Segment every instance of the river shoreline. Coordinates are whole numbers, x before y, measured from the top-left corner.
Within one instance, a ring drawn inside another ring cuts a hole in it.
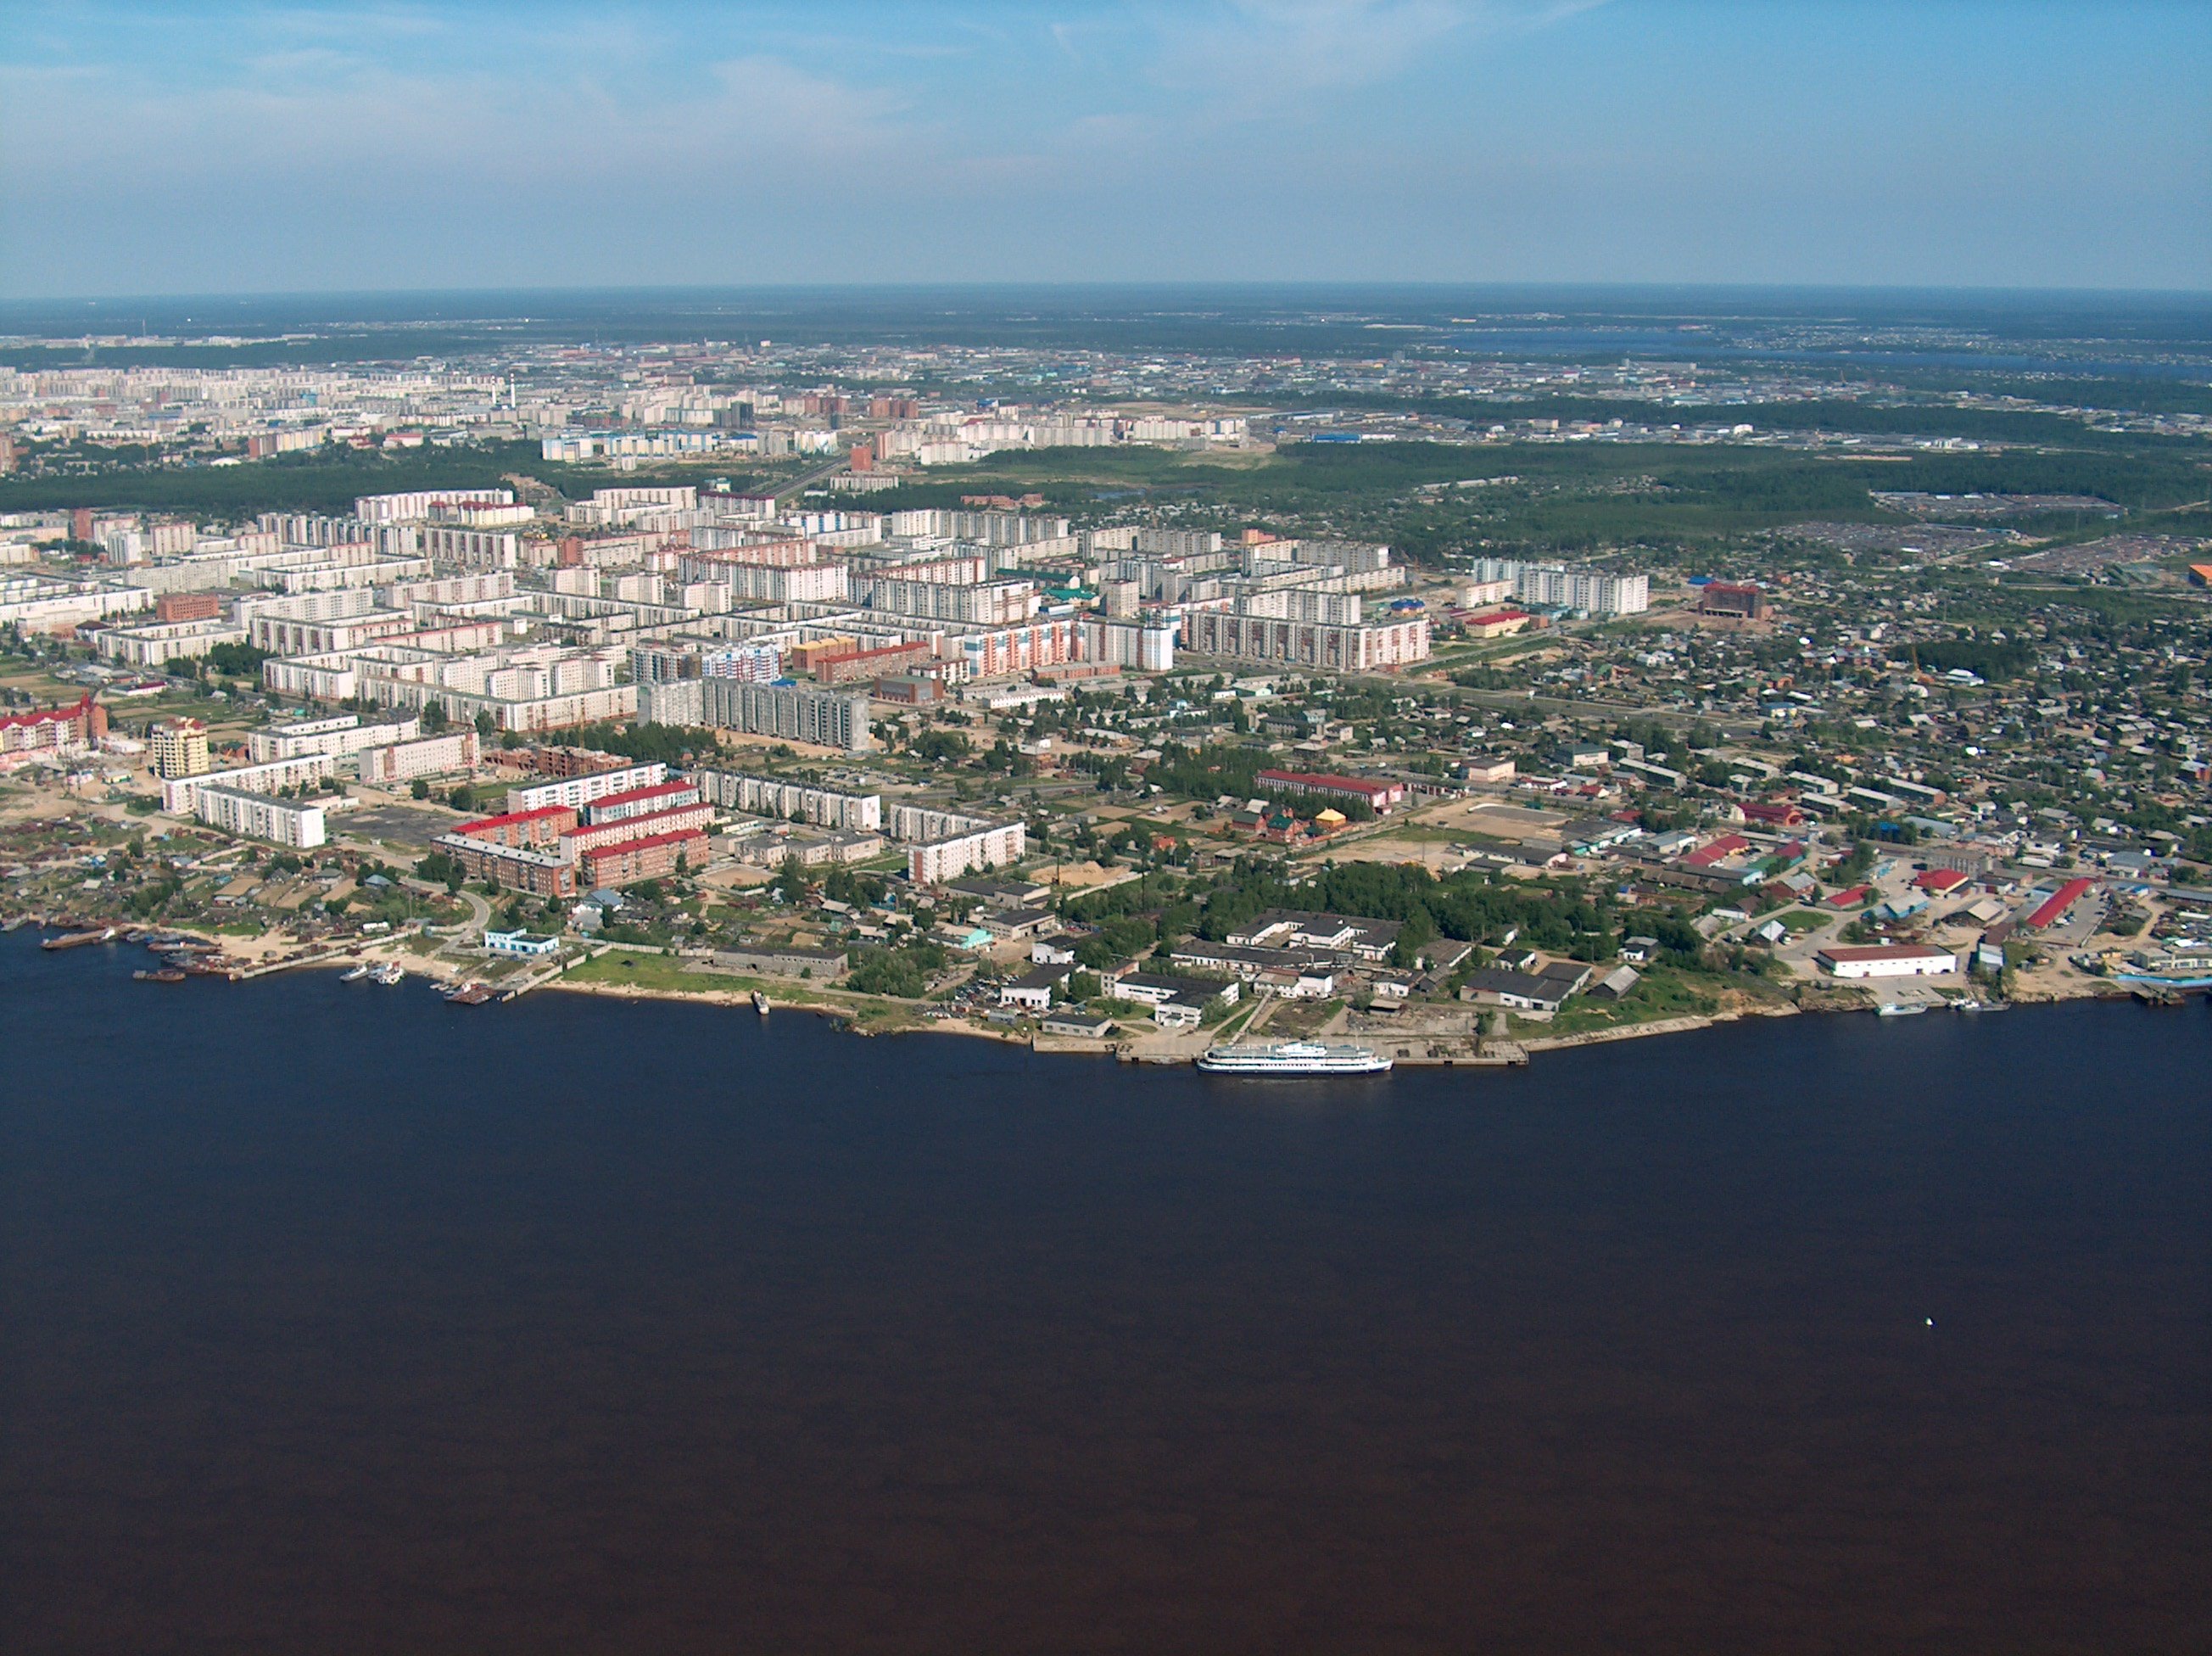
[[[728,989],[696,989],[571,980],[565,971],[528,985],[526,992],[546,989],[622,1000],[689,1002],[740,1010],[752,1009],[755,989],[767,997],[771,1009],[822,1017],[842,1026],[841,1032],[857,1036],[951,1035],[1021,1047],[1048,1056],[1109,1056],[1127,1061],[1187,1067],[1201,1048],[1182,1053],[1134,1037],[1107,1041],[1057,1040],[1010,1027],[990,1027],[967,1018],[929,1018],[921,1004],[868,996],[847,1000],[787,995],[766,981],[743,979]],[[1393,1062],[1403,1068],[1480,1068],[1524,1062],[1539,1054],[1686,1033],[1752,1019],[1874,1011],[1874,1005],[1826,991],[1814,1003],[1757,1003],[1548,1036],[1533,1026],[1504,1040],[1463,1038],[1466,1052],[1419,1053],[1425,1038],[1380,1031],[1352,1032],[1346,1038],[1381,1046],[1404,1043]],[[267,935],[248,940],[190,926],[137,928],[230,949],[241,944],[263,946],[234,960],[234,981],[247,981],[278,971],[390,963],[440,986],[455,986],[471,980],[467,964],[409,952],[396,940],[368,940],[299,960],[285,960],[267,950]],[[2130,990],[2106,980],[2084,979],[2061,984],[2041,983],[2019,991],[2002,1007],[2060,1004],[2070,1001],[2128,998]],[[54,917],[28,914],[21,922],[52,933],[64,923]],[[872,1008],[896,1020],[879,1027],[867,1026]]]

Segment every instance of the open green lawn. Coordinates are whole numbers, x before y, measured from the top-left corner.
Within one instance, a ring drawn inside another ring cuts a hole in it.
[[[1517,1018],[1510,1020],[1515,1033],[1532,1038],[1567,1035],[1680,1017],[1710,1015],[1718,1010],[1717,990],[1725,988],[1742,989],[1751,987],[1745,980],[1717,974],[1656,966],[1645,972],[1634,990],[1619,1003],[1590,999],[1587,994],[1572,1001],[1548,1022]]]
[[[921,1022],[914,1010],[902,1004],[842,992],[802,980],[763,978],[698,970],[679,960],[648,952],[617,947],[569,969],[561,982],[628,985],[653,992],[698,995],[765,992],[773,999],[796,998],[848,1011],[856,1027],[880,1031],[914,1026]]]
[[[563,977],[566,981],[627,985],[661,992],[698,994],[739,992],[763,987],[759,980],[689,969],[682,961],[656,953],[617,947],[571,968]]]
[[[1320,1001],[1286,1002],[1270,1020],[1262,1032],[1266,1038],[1286,1038],[1313,1034],[1328,1022],[1345,1005],[1343,1000],[1332,998]]]

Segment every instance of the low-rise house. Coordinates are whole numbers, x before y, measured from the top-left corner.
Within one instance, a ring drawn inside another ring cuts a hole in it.
[[[1006,910],[1033,908],[1050,902],[1052,888],[1018,878],[999,879],[958,879],[945,883],[945,889],[955,896],[966,898],[993,908]]]
[[[1211,976],[1234,977],[1252,982],[1268,971],[1297,972],[1322,960],[1319,952],[1311,949],[1273,947],[1224,943],[1212,943],[1194,940],[1177,945],[1168,957],[1171,965]]]
[[[1253,983],[1256,993],[1294,999],[1326,999],[1335,993],[1336,978],[1334,972],[1322,966],[1298,971],[1270,970],[1261,973]]]
[[[1057,917],[1049,908],[1018,908],[986,910],[975,916],[976,922],[996,936],[1005,938],[1028,938],[1054,927]]]
[[[1478,970],[1469,977],[1461,989],[1461,999],[1480,1004],[1495,1005],[1535,1018],[1548,1019],[1556,1014],[1571,993],[1559,979],[1494,966]]]
[[[1048,1013],[1042,1020],[1041,1028],[1045,1034],[1070,1038],[1103,1040],[1110,1036],[1114,1026],[1109,1019],[1078,1008],[1064,1008],[1059,1011]]]
[[[1818,952],[1818,964],[1838,978],[1867,978],[1945,974],[1958,971],[1958,958],[1952,951],[1917,945],[1827,946]]]
[[[537,958],[553,954],[559,947],[559,938],[550,935],[534,935],[520,930],[500,931],[488,929],[483,935],[484,948],[489,953],[523,958]]]
[[[1121,976],[1112,991],[1120,998],[1156,1007],[1180,999],[1202,1006],[1217,998],[1234,1002],[1240,997],[1240,987],[1235,980],[1214,980],[1136,971]]]
[[[1049,1009],[1054,992],[1066,983],[1070,972],[1066,967],[1048,965],[1035,966],[1019,977],[1001,985],[999,991],[1000,1005],[1042,1013]]]
[[[1269,910],[1231,931],[1225,941],[1234,946],[1319,950],[1376,962],[1386,960],[1403,928],[1401,922],[1314,912]]]
[[[1640,976],[1632,967],[1624,965],[1614,969],[1592,987],[1590,993],[1594,998],[1618,1002],[1632,991],[1640,981]]]

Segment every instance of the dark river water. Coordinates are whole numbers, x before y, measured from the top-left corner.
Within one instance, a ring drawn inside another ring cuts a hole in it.
[[[477,1010],[311,973],[249,985],[131,983],[137,949],[42,955],[26,933],[0,942],[0,1650],[40,1652],[2204,1652],[2212,1626],[2212,1015],[2118,1004],[1899,1020],[1803,1018],[1544,1057],[1529,1070],[1267,1086],[934,1038],[859,1040],[809,1018],[550,995]]]

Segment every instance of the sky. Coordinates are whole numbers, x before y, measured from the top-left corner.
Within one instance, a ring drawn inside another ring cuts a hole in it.
[[[813,283],[1317,281],[1694,283],[2212,289],[2212,3],[1906,0],[735,0],[713,4],[511,0],[437,5],[0,0],[0,297]]]

